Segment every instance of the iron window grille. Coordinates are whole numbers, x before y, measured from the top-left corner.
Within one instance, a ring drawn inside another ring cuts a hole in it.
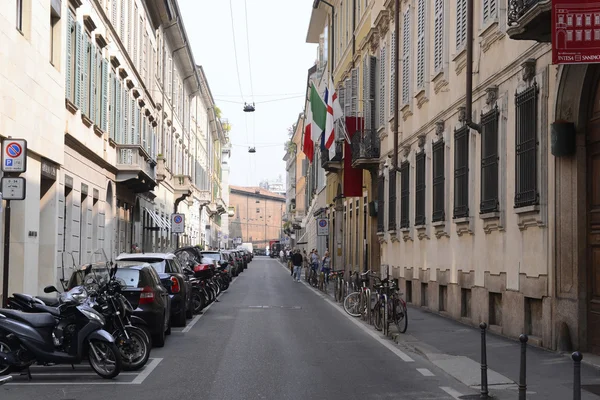
[[[532,86],[519,93],[515,93],[516,117],[516,161],[515,165],[516,171],[516,181],[515,208],[539,204],[539,198],[537,178],[537,153],[538,149],[537,130],[537,109],[538,87],[536,82]]]
[[[392,168],[389,172],[389,201],[388,208],[389,212],[388,217],[388,230],[392,231],[396,230],[396,196],[397,198],[396,191],[397,191],[396,184],[396,170]]]
[[[378,179],[378,186],[377,209],[377,232],[384,232],[384,211],[385,201],[384,197],[385,193],[385,181],[383,175],[380,175]]]
[[[415,225],[417,226],[426,224],[425,208],[426,200],[426,159],[424,150],[416,155],[416,169],[415,200]]]
[[[401,229],[410,227],[409,213],[410,185],[409,173],[410,171],[410,165],[408,161],[404,161],[406,162],[401,163],[400,171],[401,179],[401,204],[400,227]]]
[[[469,206],[468,202],[469,190],[468,186],[469,170],[468,166],[469,156],[469,127],[466,125],[455,130],[454,135],[454,208],[453,212],[454,218],[460,218],[467,217],[469,213]]]
[[[497,106],[486,113],[481,115],[481,125],[482,129],[481,140],[481,194],[480,213],[487,213],[499,211],[499,159],[498,142],[499,112]]]
[[[445,162],[444,147],[444,140],[441,139],[432,145],[433,161],[433,205],[432,222],[445,221]]]

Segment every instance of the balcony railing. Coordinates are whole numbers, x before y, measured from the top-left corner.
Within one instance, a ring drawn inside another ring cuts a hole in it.
[[[508,27],[507,32],[511,39],[518,40],[534,40],[540,42],[551,42],[551,16],[552,0],[509,0],[508,4],[507,17]]]
[[[116,168],[119,170],[117,180],[123,182],[129,182],[135,186],[134,190],[151,190],[156,184],[156,163],[144,149],[139,145],[116,145],[117,155],[117,159]]]
[[[379,163],[380,151],[380,140],[377,132],[373,130],[369,130],[361,133],[357,132],[352,139],[352,166],[356,168],[370,168]]]
[[[321,149],[321,165],[323,169],[330,172],[342,169],[343,163],[342,164],[343,158],[343,142],[337,142],[337,140],[334,144],[335,148],[335,155],[330,159],[329,149]]]

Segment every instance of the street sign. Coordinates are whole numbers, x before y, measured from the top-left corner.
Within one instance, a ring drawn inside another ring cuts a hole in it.
[[[317,236],[328,236],[329,234],[329,229],[328,220],[326,219],[317,219]]]
[[[2,154],[1,159],[3,172],[16,173],[21,173],[26,171],[27,167],[27,142],[23,139],[9,139],[11,138],[2,140]]]
[[[12,178],[7,177],[3,177],[1,181],[1,188],[3,200],[24,200],[26,195],[26,183],[25,178],[20,177]]]
[[[174,233],[184,233],[185,231],[185,215],[183,214],[175,214],[175,213],[171,215],[171,232]]]

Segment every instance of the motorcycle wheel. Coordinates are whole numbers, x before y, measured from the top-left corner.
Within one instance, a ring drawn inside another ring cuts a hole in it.
[[[134,327],[141,330],[145,336],[146,341],[151,349],[153,345],[152,342],[152,337],[147,327],[143,325],[139,325],[133,324],[135,325],[128,325],[127,327],[133,326]]]
[[[111,343],[95,340],[89,342],[90,347],[88,351],[88,355],[89,363],[93,370],[101,377],[105,379],[111,379],[117,376],[121,372],[122,366],[122,361],[120,353],[115,343]]]
[[[150,345],[147,339],[144,331],[139,328],[131,326],[125,328],[130,338],[131,343],[125,343],[126,339],[123,334],[117,331],[112,334],[114,336],[119,344],[117,346],[120,352],[122,363],[123,371],[136,371],[143,367],[147,362],[150,355]]]
[[[8,353],[12,351],[11,348],[7,342],[2,338],[0,338],[0,352]],[[11,365],[7,365],[0,363],[0,376],[7,375],[12,371]]]
[[[203,294],[199,291],[195,290],[192,294],[193,313],[195,314],[199,314],[206,304],[206,301]]]

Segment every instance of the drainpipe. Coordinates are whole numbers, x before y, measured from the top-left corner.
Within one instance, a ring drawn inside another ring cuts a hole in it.
[[[354,57],[356,49],[356,38],[355,34],[356,24],[356,0],[353,0],[352,19],[352,61],[353,69],[355,66],[355,62]]]
[[[399,64],[398,59],[399,51],[400,19],[400,0],[395,0],[395,37],[396,37],[394,50],[396,57],[394,61],[394,73],[395,77],[393,90],[396,95],[395,97],[396,101],[394,105],[394,113],[393,151],[393,169],[398,171],[398,155],[399,115],[398,99],[400,98],[399,79]],[[471,0],[467,1],[471,4]]]
[[[481,132],[481,126],[478,124],[472,121],[472,95],[473,87],[472,89],[473,81],[473,37],[474,21],[473,0],[467,0],[467,22],[466,65],[466,108],[465,106],[466,114],[466,125],[470,128],[479,132]]]

